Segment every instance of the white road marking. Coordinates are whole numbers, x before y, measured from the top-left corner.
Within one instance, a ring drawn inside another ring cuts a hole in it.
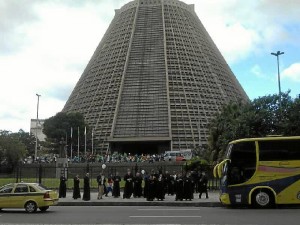
[[[159,216],[155,215],[157,216],[128,216],[131,218],[200,218],[203,216],[173,216],[175,215],[171,216]]]
[[[196,208],[194,209],[179,209],[173,208],[175,209],[171,208],[173,209],[169,208],[171,209],[167,208],[159,208],[161,209],[157,208],[148,208],[150,209],[144,208],[146,209],[138,209],[136,210],[143,211],[199,211],[201,210]]]

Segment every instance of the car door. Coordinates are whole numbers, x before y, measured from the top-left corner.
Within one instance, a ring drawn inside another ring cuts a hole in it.
[[[10,185],[6,185],[0,188],[0,208],[7,208],[11,207],[11,197],[14,185],[12,184],[8,184]]]
[[[27,184],[17,184],[17,185],[14,190],[13,194],[13,198],[11,198],[11,207],[16,208],[23,208],[25,202],[28,197],[28,192],[29,192]]]

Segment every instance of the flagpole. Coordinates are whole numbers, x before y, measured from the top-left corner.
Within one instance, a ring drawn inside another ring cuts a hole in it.
[[[64,150],[65,152],[65,158],[68,158],[67,148],[68,144],[68,135],[66,131],[66,141]]]
[[[73,158],[72,149],[72,139],[73,129],[71,126],[71,136],[70,134],[71,140],[70,147],[70,151],[71,163]]]
[[[94,131],[94,127],[92,130],[92,141],[91,139],[92,143],[92,156],[94,152],[93,151],[93,141]]]
[[[86,126],[85,128],[84,134],[85,138],[85,158],[86,156]]]
[[[79,157],[79,136],[80,132],[79,131],[79,126],[78,129],[78,163],[80,158]]]

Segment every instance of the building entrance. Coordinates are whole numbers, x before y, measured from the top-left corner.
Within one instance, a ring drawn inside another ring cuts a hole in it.
[[[113,152],[124,153],[129,153],[134,155],[137,154],[139,155],[144,154],[160,154],[165,152],[166,151],[170,151],[170,141],[163,141],[165,142],[159,141],[139,141],[135,142],[114,142],[110,143],[110,149],[113,154]]]

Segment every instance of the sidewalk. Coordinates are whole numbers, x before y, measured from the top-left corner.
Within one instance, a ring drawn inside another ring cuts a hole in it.
[[[118,198],[111,197],[111,193],[109,193],[108,197],[103,196],[103,199],[97,200],[97,192],[91,191],[91,201],[83,201],[82,199],[78,199],[74,200],[72,197],[72,192],[67,192],[66,198],[60,198],[57,206],[188,206],[193,207],[191,206],[212,207],[217,207],[221,206],[219,199],[219,191],[208,191],[209,198],[205,200],[205,194],[202,194],[202,199],[199,199],[199,194],[194,193],[194,199],[191,201],[182,200],[184,201],[175,201],[175,195],[171,196],[165,195],[165,200],[163,201],[153,200],[155,201],[148,201],[144,198],[135,198],[131,197],[130,199],[124,199],[120,197]],[[81,191],[81,197],[83,194]],[[121,191],[121,197],[123,194]]]

